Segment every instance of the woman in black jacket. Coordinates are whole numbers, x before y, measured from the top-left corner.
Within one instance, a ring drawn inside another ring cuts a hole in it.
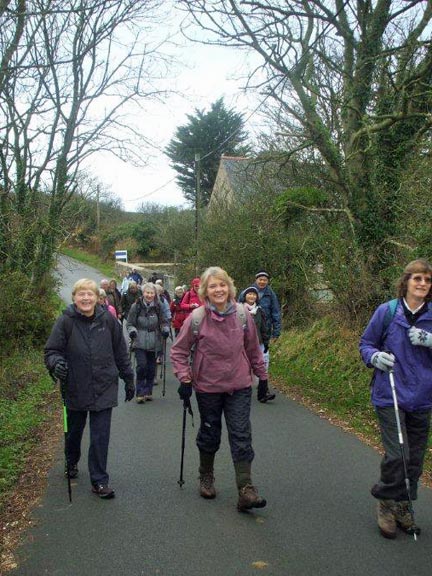
[[[65,454],[70,477],[75,478],[78,474],[78,464],[81,453],[81,441],[88,413],[90,417],[90,444],[88,456],[88,462],[92,491],[100,497],[107,499],[115,497],[114,491],[109,485],[109,475],[106,471],[112,408],[118,404],[118,375],[125,381],[126,400],[131,400],[134,395],[133,374],[121,325],[112,315],[97,304],[99,294],[99,290],[94,280],[82,279],[75,283],[72,293],[73,302],[56,321],[45,347],[45,363],[51,374],[63,384],[65,392],[65,402],[67,410],[68,430],[66,439]]]

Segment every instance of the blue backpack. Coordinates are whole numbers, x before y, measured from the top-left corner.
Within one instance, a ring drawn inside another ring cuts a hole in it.
[[[396,313],[397,307],[399,300],[397,299],[393,299],[387,302],[388,306],[386,313],[384,317],[383,328],[381,336],[381,342],[383,343],[387,335],[389,327]]]

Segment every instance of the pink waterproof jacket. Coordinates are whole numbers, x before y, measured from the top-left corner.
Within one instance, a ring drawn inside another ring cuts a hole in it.
[[[199,392],[228,393],[251,386],[254,373],[259,379],[266,380],[267,376],[262,352],[260,348],[257,333],[253,319],[246,309],[247,326],[243,327],[235,311],[231,314],[226,316],[220,316],[206,307],[206,313],[199,327],[198,337],[194,335],[191,328],[192,316],[189,315],[171,349],[171,360],[174,372],[180,382],[193,381],[194,388]],[[192,368],[189,361],[191,349],[195,343]]]

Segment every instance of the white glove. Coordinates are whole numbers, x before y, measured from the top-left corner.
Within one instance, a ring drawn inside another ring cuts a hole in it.
[[[377,352],[372,355],[371,360],[372,365],[378,369],[383,371],[388,372],[393,369],[395,361],[395,357],[392,353],[382,352]]]
[[[409,339],[410,337],[411,344],[417,346],[417,345],[432,348],[432,334],[422,329],[419,329],[413,326],[408,330]]]

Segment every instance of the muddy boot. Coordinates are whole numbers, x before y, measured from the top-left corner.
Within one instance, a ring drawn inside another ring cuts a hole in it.
[[[259,496],[257,489],[252,485],[249,484],[239,489],[239,497],[237,507],[240,512],[246,511],[252,508],[262,508],[266,506],[266,500]]]
[[[383,537],[390,539],[396,538],[396,530],[395,507],[395,502],[392,500],[379,500],[377,504],[377,516],[378,526]]]
[[[257,398],[259,402],[264,403],[265,403],[274,399],[275,398],[275,394],[269,392],[268,384],[268,380],[259,380],[257,394]]]
[[[421,530],[415,523],[413,515],[410,509],[409,501],[402,501],[396,502],[395,511],[395,517],[397,525],[399,528],[408,534],[413,535],[420,535]]]
[[[216,496],[216,492],[214,484],[214,459],[215,455],[213,454],[202,452],[200,450],[200,461],[199,474],[200,486],[199,488],[200,496],[206,499],[214,499]]]
[[[257,489],[252,485],[251,476],[251,462],[236,462],[234,463],[236,475],[236,479],[239,495],[237,507],[239,512],[246,511],[252,508],[261,508],[266,506],[266,500],[259,496]]]

